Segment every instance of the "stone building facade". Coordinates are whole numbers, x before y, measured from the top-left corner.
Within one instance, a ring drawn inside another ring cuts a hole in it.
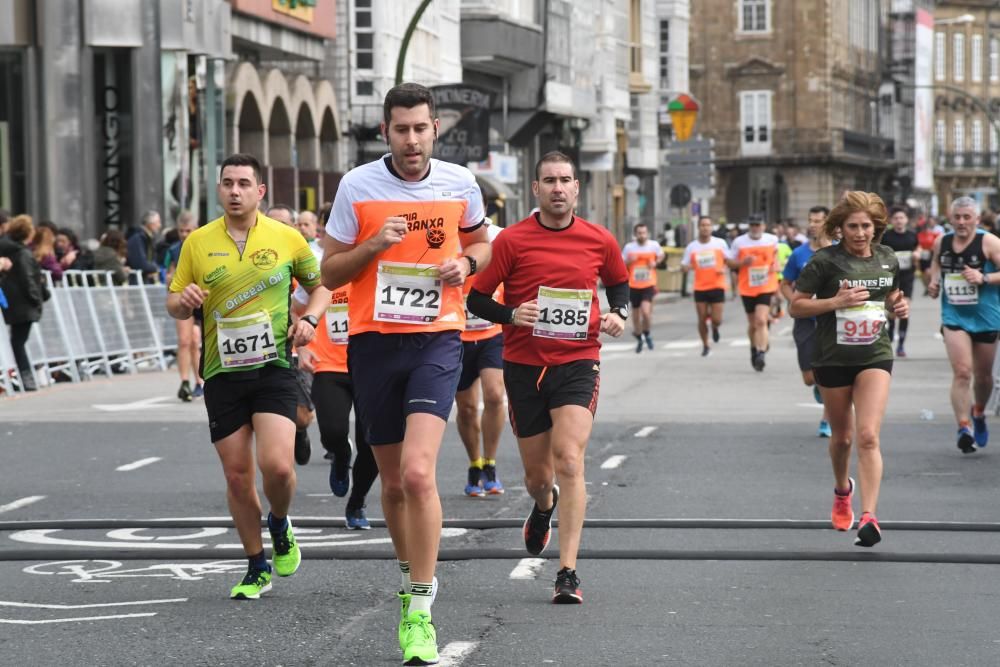
[[[690,86],[702,105],[697,131],[715,139],[716,187],[710,210],[734,223],[758,213],[770,222],[789,217],[803,221],[812,205],[832,205],[847,188],[881,192],[891,185],[895,170],[891,125],[880,120],[878,95],[887,55],[888,1],[802,0],[790,4],[773,0],[702,0],[691,5],[690,50]]]

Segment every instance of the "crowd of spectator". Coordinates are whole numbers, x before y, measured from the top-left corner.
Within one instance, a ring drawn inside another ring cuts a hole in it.
[[[31,392],[37,389],[27,350],[27,342],[34,324],[38,322],[51,295],[50,284],[57,287],[70,280],[66,271],[91,271],[100,273],[87,274],[89,284],[105,284],[109,275],[112,285],[142,282],[165,282],[179,256],[182,238],[199,225],[197,217],[192,211],[179,211],[175,225],[165,229],[160,213],[153,210],[144,212],[136,225],[125,230],[109,229],[98,239],[80,240],[72,228],[59,226],[48,220],[36,221],[28,214],[13,215],[0,208],[0,303],[23,390]],[[325,220],[329,205],[318,215],[306,211],[297,214],[287,206],[293,220],[309,229],[309,237],[316,237],[319,220]]]

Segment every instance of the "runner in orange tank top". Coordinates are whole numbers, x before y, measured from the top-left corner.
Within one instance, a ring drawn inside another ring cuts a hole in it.
[[[698,238],[687,245],[682,261],[682,268],[694,273],[694,301],[696,309],[698,331],[703,345],[702,356],[709,356],[710,350],[707,320],[712,322],[712,341],[716,343],[720,340],[719,328],[722,322],[726,285],[726,259],[728,252],[728,247],[724,240],[712,235],[713,221],[709,216],[702,216],[698,222]]]
[[[641,353],[644,342],[650,351],[654,348],[651,335],[653,300],[657,292],[657,284],[656,265],[664,259],[663,247],[650,239],[648,227],[645,223],[639,223],[634,226],[634,240],[626,244],[621,251],[629,273],[629,289],[630,301],[633,313],[633,334],[637,341],[636,353]]]

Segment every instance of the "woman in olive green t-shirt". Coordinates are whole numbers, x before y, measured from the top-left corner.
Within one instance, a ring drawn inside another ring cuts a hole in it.
[[[882,199],[872,193],[850,190],[831,212],[826,221],[826,233],[832,238],[841,238],[840,243],[818,251],[800,273],[789,311],[793,318],[817,317],[813,372],[828,411],[832,435],[829,448],[835,479],[835,492],[831,520],[836,530],[849,531],[854,522],[852,503],[855,482],[849,475],[854,418],[857,422],[858,475],[860,483],[862,513],[855,542],[857,546],[872,547],[882,539],[875,513],[882,475],[882,461],[878,437],[888,398],[893,355],[885,326],[888,310],[901,319],[907,317],[909,305],[898,288],[898,262],[892,250],[878,243],[887,225],[887,211]]]

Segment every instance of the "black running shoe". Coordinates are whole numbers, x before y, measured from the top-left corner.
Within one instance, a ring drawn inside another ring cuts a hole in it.
[[[177,398],[184,402],[191,402],[193,398],[193,393],[191,389],[189,381],[183,380],[181,384],[177,394]]]
[[[580,589],[580,580],[577,575],[575,570],[564,567],[557,574],[554,590],[553,601],[554,604],[582,604],[582,592]]]
[[[968,427],[963,427],[958,430],[957,446],[963,454],[973,453],[977,450],[973,433]]]
[[[758,372],[762,372],[765,367],[765,352],[758,352],[753,362],[753,368]]]
[[[881,541],[881,531],[876,517],[872,513],[864,512],[859,522],[859,526],[854,544],[861,547],[871,547]]]
[[[558,501],[559,487],[554,484],[552,492],[553,502],[552,508],[544,512],[535,504],[523,527],[523,533],[526,550],[531,554],[536,556],[542,553],[548,545],[551,534],[551,519]]]
[[[311,454],[311,444],[307,429],[296,429],[294,449],[294,457],[297,464],[301,465],[305,465],[309,462]]]
[[[718,343],[720,339],[720,332],[718,328],[718,327],[713,326],[712,329],[712,336],[713,342]]]

